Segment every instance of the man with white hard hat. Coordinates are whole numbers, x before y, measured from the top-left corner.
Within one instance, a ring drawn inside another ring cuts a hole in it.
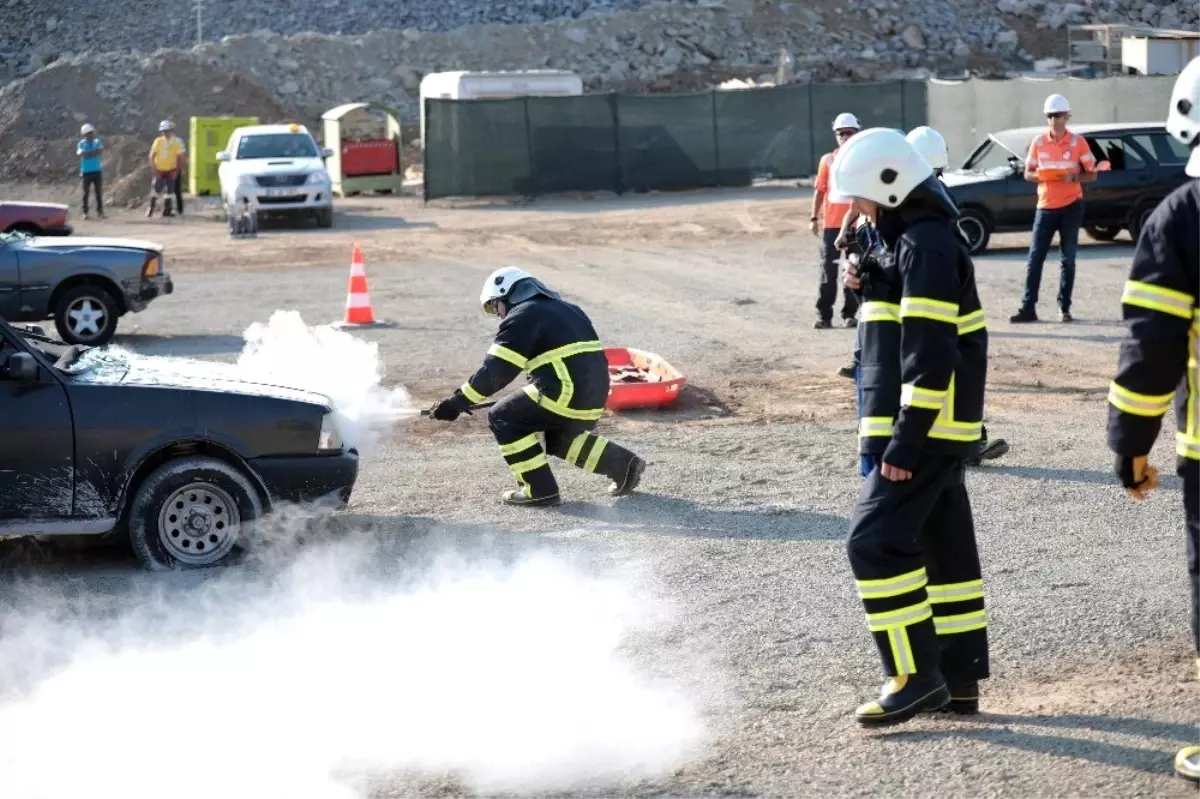
[[[1096,161],[1085,138],[1072,133],[1066,126],[1071,114],[1070,106],[1064,95],[1052,94],[1044,102],[1044,112],[1048,121],[1048,130],[1033,140],[1026,158],[1024,176],[1026,180],[1038,184],[1038,199],[1028,260],[1024,297],[1017,313],[1009,318],[1012,323],[1034,322],[1038,320],[1036,309],[1044,263],[1054,236],[1058,233],[1061,258],[1060,281],[1058,300],[1061,322],[1072,322],[1071,307],[1079,233],[1084,217],[1083,185],[1096,179]]]
[[[837,184],[871,219],[881,245],[868,247],[860,264],[872,290],[863,307],[863,406],[859,432],[860,454],[880,457],[861,488],[851,521],[847,551],[870,631],[890,680],[876,700],[858,707],[855,718],[861,725],[880,726],[906,721],[923,712],[944,709],[964,714],[978,713],[978,682],[989,675],[984,589],[962,462],[974,453],[981,433],[987,365],[988,333],[976,286],[973,264],[955,229],[958,211],[924,159],[900,132],[883,127],[862,131],[844,144],[832,167]]]
[[[835,119],[832,126],[838,146],[833,151],[822,156],[819,162],[810,220],[810,231],[822,238],[820,253],[822,264],[816,308],[818,316],[813,326],[818,329],[830,328],[838,291],[839,279],[838,275],[839,251],[836,242],[843,223],[851,209],[851,199],[840,193],[832,174],[832,163],[842,143],[859,131],[861,126],[852,113],[841,113]],[[843,290],[842,318],[846,327],[854,327],[857,323],[856,315],[858,303],[853,291]]]
[[[80,159],[80,169],[82,188],[82,211],[84,220],[89,218],[89,189],[94,192],[99,217],[104,219],[101,155],[104,147],[94,127],[91,123],[85,123],[81,128],[80,133],[82,137],[77,144],[77,155]]]
[[[1191,151],[1185,170],[1191,178],[1160,202],[1141,230],[1122,298],[1122,313],[1128,331],[1120,347],[1119,365],[1109,392],[1108,445],[1116,455],[1114,471],[1134,499],[1143,500],[1156,485],[1156,471],[1148,462],[1148,455],[1160,433],[1163,420],[1173,401],[1176,418],[1176,471],[1181,478],[1185,513],[1187,563],[1191,586],[1190,621],[1198,670],[1200,666],[1200,300],[1200,172],[1200,58],[1193,59],[1179,75],[1171,96],[1166,125],[1168,133]],[[1200,783],[1200,746],[1190,745],[1176,752],[1175,771],[1184,778]]]

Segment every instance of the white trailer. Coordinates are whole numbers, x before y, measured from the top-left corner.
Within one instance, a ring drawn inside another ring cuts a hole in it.
[[[420,84],[420,105],[421,141],[425,141],[425,99],[499,99],[526,96],[574,96],[583,94],[583,80],[574,72],[557,70],[528,70],[487,72],[453,71],[433,73],[424,76]]]

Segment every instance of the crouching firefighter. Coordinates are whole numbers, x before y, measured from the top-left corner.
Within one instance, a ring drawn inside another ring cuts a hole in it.
[[[1118,370],[1109,390],[1108,444],[1114,452],[1116,475],[1134,498],[1142,501],[1156,485],[1156,471],[1147,458],[1160,432],[1164,417],[1174,403],[1176,419],[1176,471],[1183,479],[1187,564],[1191,586],[1190,623],[1197,666],[1200,670],[1200,299],[1200,165],[1200,58],[1196,58],[1178,75],[1167,117],[1167,131],[1192,152],[1184,171],[1192,178],[1164,198],[1148,218],[1139,237],[1121,302],[1127,333],[1121,344]],[[1200,746],[1192,744],[1176,752],[1175,772],[1188,780],[1200,781]]]
[[[967,714],[978,711],[978,681],[989,677],[983,585],[963,462],[976,452],[981,435],[988,339],[971,260],[956,232],[957,210],[920,154],[898,131],[879,128],[857,134],[840,150],[833,167],[838,186],[858,200],[884,245],[863,313],[861,454],[880,458],[863,482],[850,527],[847,552],[868,623],[889,680],[878,698],[857,708],[856,720],[865,726],[903,722],[923,711],[945,709]]]
[[[578,306],[566,302],[529,273],[512,265],[497,270],[486,279],[480,299],[484,312],[501,318],[498,333],[480,368],[456,392],[429,409],[433,418],[449,422],[505,387],[523,370],[532,382],[525,389],[502,400],[488,410],[488,424],[519,487],[502,493],[505,504],[539,506],[560,504],[559,489],[547,459],[548,453],[584,470],[604,475],[614,481],[607,491],[613,496],[624,496],[636,489],[646,463],[632,452],[592,432],[603,413],[610,387],[607,361],[591,321]]]

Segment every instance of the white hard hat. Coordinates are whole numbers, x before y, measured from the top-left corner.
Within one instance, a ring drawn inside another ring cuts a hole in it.
[[[167,120],[162,120],[159,125],[159,131],[164,131],[169,130],[173,128],[171,121]]]
[[[480,297],[480,302],[485,313],[496,314],[495,302],[508,296],[515,284],[522,280],[534,277],[525,270],[515,266],[505,266],[492,272],[484,283]]]
[[[908,133],[906,138],[934,170],[949,168],[948,150],[945,140],[939,132],[929,126],[919,126]]]
[[[1063,95],[1057,94],[1052,94],[1045,99],[1043,114],[1062,113],[1070,113],[1070,107],[1068,100]]]
[[[1187,175],[1200,178],[1200,56],[1188,63],[1178,76],[1172,92],[1166,125],[1169,134],[1191,149],[1191,154],[1185,169]]]
[[[89,133],[95,133],[95,128],[91,123],[86,123],[82,125],[80,131],[81,135],[85,135]]]
[[[833,180],[840,194],[872,201],[884,207],[895,208],[919,185],[933,175],[933,169],[901,132],[890,128],[872,128],[857,133],[839,148],[832,165]]]
[[[858,130],[861,126],[855,115],[848,113],[841,113],[835,119],[831,128],[836,131],[842,129],[853,129]]]

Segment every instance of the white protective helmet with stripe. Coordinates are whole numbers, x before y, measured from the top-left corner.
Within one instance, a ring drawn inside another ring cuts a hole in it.
[[[934,170],[945,169],[949,167],[948,150],[945,140],[939,132],[929,126],[919,126],[908,133],[906,138]]]
[[[1200,178],[1200,56],[1188,63],[1178,76],[1172,92],[1166,125],[1168,133],[1192,151],[1185,169],[1187,175]]]
[[[835,131],[846,129],[860,130],[861,126],[855,115],[850,113],[840,113],[833,122],[832,129]]]
[[[885,208],[894,208],[901,204],[915,188],[933,175],[933,169],[901,132],[890,128],[871,128],[857,133],[840,147],[832,164],[833,176],[841,194],[852,197],[869,200]]]

